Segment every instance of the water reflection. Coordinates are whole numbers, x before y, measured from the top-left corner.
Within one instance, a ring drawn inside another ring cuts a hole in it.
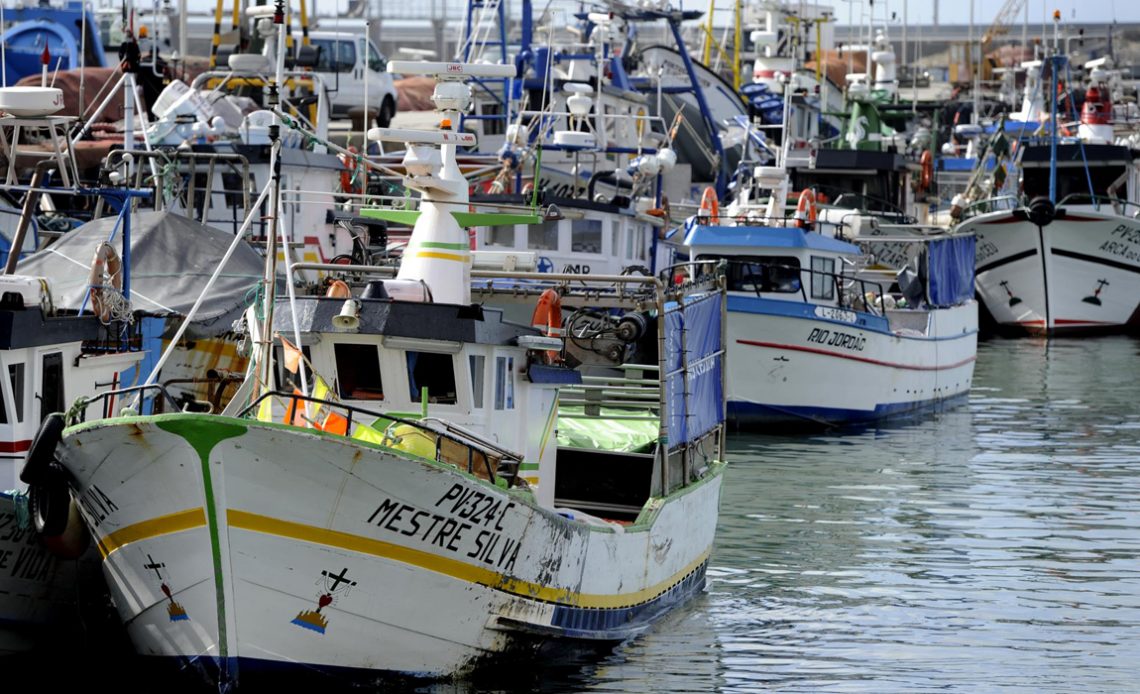
[[[967,407],[911,427],[797,439],[741,437],[733,441],[735,455],[723,502],[710,609],[726,655],[724,680],[740,691],[775,682],[783,689],[885,691],[914,691],[927,688],[1071,690],[1082,683],[1109,690],[1133,689],[1140,617],[1140,413],[1133,404],[1140,392],[1133,378],[1138,343],[1125,337],[1099,340],[997,341],[980,344],[975,388]]]

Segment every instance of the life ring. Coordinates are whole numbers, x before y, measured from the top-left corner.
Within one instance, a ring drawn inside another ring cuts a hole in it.
[[[44,418],[28,451],[26,461],[20,473],[20,480],[27,484],[34,484],[43,478],[49,466],[54,462],[56,449],[62,438],[62,433],[65,427],[65,423],[63,415],[59,413],[50,413]]]
[[[122,263],[116,251],[110,244],[103,243],[98,246],[93,261],[88,283],[90,288],[90,298],[92,311],[102,322],[107,323],[111,317],[111,305],[104,295],[105,286],[104,279],[105,274],[110,277],[111,285],[117,292],[122,290]]]
[[[356,155],[358,151],[355,146],[350,146],[346,149],[352,154],[343,154],[338,155],[344,167],[340,174],[341,192],[347,194],[359,194],[361,191],[359,185],[354,185],[353,180],[356,170],[356,157],[351,155]]]
[[[817,219],[816,199],[814,193],[811,189],[804,189],[800,194],[795,214],[795,219],[798,227],[804,229],[809,229],[813,227]]]
[[[540,296],[532,315],[531,325],[548,337],[561,337],[562,313],[560,295],[555,289],[546,289]],[[560,350],[547,350],[546,355],[546,363],[554,363],[560,360]]]
[[[702,194],[698,216],[715,219],[719,217],[719,204],[716,192],[712,186],[707,186]]]
[[[928,192],[932,189],[933,179],[933,156],[930,150],[924,150],[920,158],[921,171],[919,185],[920,192]]]
[[[346,299],[352,298],[352,293],[347,283],[338,279],[330,281],[325,295],[327,298]]]

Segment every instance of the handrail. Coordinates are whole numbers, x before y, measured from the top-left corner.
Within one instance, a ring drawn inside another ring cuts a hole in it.
[[[149,384],[107,391],[94,396],[77,400],[74,409],[78,417],[78,422],[85,422],[87,409],[96,402],[102,401],[104,417],[110,416],[107,411],[110,399],[119,396],[151,390],[157,390],[173,407],[174,411],[181,411],[181,407],[164,386],[159,384]]]
[[[1135,202],[1120,198],[1105,195],[1084,193],[1072,193],[1062,198],[1057,204],[1057,208],[1067,204],[1073,205],[1078,204],[1089,204],[1106,203],[1110,205],[1116,214],[1125,214],[1122,210],[1126,210],[1129,206],[1134,207],[1140,212],[1140,203]],[[1087,199],[1087,203],[1081,202]]]
[[[814,303],[807,295],[807,284],[803,280],[803,274],[807,272],[809,279],[816,274],[831,279],[836,289],[836,297],[838,308],[846,308],[858,310],[855,306],[855,301],[847,302],[844,282],[858,283],[860,287],[859,298],[866,298],[868,285],[878,288],[878,296],[883,297],[886,293],[881,282],[875,282],[854,276],[779,263],[753,262],[737,259],[726,259],[722,259],[727,267],[748,265],[764,268],[774,268],[792,271],[798,271],[800,275],[798,292],[803,303]],[[864,300],[864,312],[880,316],[884,315],[881,310],[877,310]],[[797,292],[764,292],[760,286],[753,282],[754,291],[758,298],[763,294],[768,293],[794,294]],[[733,290],[729,291],[746,291],[744,290]]]
[[[425,426],[422,422],[345,403],[302,394],[274,390],[265,392],[237,414],[238,418],[246,418],[260,407],[261,403],[268,398],[278,397],[291,401],[295,411],[299,402],[311,403],[347,411],[346,432],[351,430],[354,414],[366,415],[376,418],[382,418],[392,422],[407,425],[436,437],[436,461],[441,463],[441,440],[445,438],[468,449],[467,473],[474,474],[474,451],[482,454],[489,480],[492,484],[496,484],[496,472],[492,468],[488,449],[494,448],[488,444],[485,449],[480,449],[468,442],[447,432]],[[505,449],[495,447],[492,453],[507,461],[514,471],[509,474],[508,486],[513,485],[517,477],[517,469],[521,462],[521,457]]]

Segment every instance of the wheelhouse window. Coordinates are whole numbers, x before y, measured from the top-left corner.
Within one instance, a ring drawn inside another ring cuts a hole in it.
[[[602,234],[602,220],[584,219],[571,221],[571,252],[601,254],[603,249]]]
[[[16,363],[8,366],[9,378],[13,402],[14,418],[13,422],[23,422],[24,418],[25,367],[23,363]]]
[[[825,299],[830,300],[835,298],[835,259],[812,256],[811,261],[811,297],[815,299]]]
[[[413,401],[420,401],[422,389],[427,389],[429,403],[442,404],[457,404],[457,392],[452,355],[429,352],[408,351],[406,355],[410,395]]]
[[[700,255],[697,260],[728,260],[727,275],[727,288],[731,291],[741,291],[767,293],[799,293],[801,289],[801,266],[798,258],[787,256],[741,256],[725,257],[713,255]]]
[[[489,246],[515,247],[515,225],[501,225],[489,227],[486,236],[486,244]]]
[[[301,389],[302,383],[299,367],[296,373],[290,372],[285,368],[285,353],[283,348],[279,345],[274,348],[275,355],[274,358],[274,366],[276,374],[276,382],[279,388],[286,390],[293,388]],[[311,353],[309,345],[302,345],[302,352],[305,360],[311,363]],[[310,384],[314,381],[311,371],[308,376]]]
[[[558,243],[559,221],[548,221],[538,225],[532,225],[528,227],[528,233],[527,248],[535,250],[558,250]]]
[[[469,355],[469,367],[472,392],[472,403],[474,408],[482,408],[484,399],[484,379],[485,357],[481,355]]]
[[[384,400],[384,392],[381,375],[378,348],[374,345],[364,344],[339,343],[334,345],[334,352],[337,376],[337,392],[342,399],[372,400]]]
[[[499,410],[514,409],[514,392],[513,371],[514,357],[500,356],[496,358],[495,393],[495,405],[494,409]]]

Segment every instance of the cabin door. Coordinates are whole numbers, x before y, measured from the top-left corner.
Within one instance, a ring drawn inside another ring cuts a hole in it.
[[[64,389],[63,356],[61,352],[43,353],[41,357],[39,400],[39,418],[41,422],[49,413],[62,412],[66,410]]]

